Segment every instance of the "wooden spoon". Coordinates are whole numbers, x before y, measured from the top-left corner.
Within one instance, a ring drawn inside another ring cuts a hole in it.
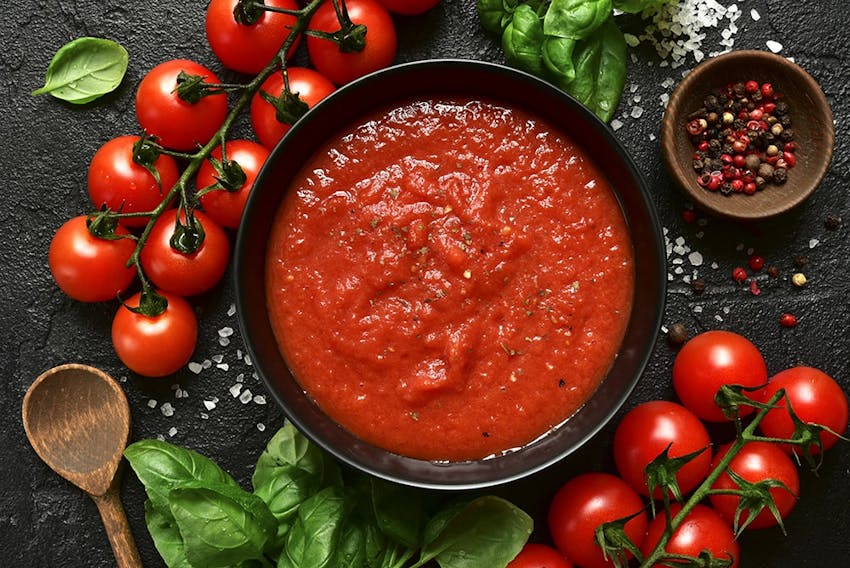
[[[123,508],[120,501],[118,467],[129,438],[130,424],[130,412],[126,396],[115,380],[101,370],[81,364],[67,364],[50,369],[38,377],[27,391],[23,403],[23,423],[28,439],[38,455],[51,469],[90,495],[98,507],[119,568],[141,567],[141,561]]]

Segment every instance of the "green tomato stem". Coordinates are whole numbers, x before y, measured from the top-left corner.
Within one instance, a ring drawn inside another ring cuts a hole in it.
[[[665,552],[666,546],[675,531],[694,507],[705,499],[712,492],[711,488],[720,476],[728,469],[729,465],[746,443],[759,439],[754,433],[757,427],[772,408],[784,395],[784,390],[780,389],[775,393],[764,407],[760,409],[754,418],[740,433],[733,444],[717,465],[683,505],[681,510],[669,521],[665,531],[650,554],[641,561],[640,568],[646,568],[654,566],[663,558],[671,556]]]

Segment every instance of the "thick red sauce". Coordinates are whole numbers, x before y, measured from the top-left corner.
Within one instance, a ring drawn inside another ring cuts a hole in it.
[[[280,348],[302,387],[325,412],[360,438],[403,455],[432,460],[478,459],[527,444],[574,414],[596,390],[616,356],[630,312],[634,281],[632,245],[624,219],[603,174],[577,143],[529,113],[493,103],[448,99],[418,101],[372,115],[344,131],[311,158],[294,181],[272,227],[266,270],[269,310]]]

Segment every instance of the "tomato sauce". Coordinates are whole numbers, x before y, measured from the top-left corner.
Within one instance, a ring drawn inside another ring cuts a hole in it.
[[[602,171],[575,142],[532,114],[494,102],[448,99],[414,101],[378,112],[347,128],[315,154],[295,178],[274,221],[266,265],[268,308],[280,349],[303,389],[327,414],[362,439],[402,455],[431,460],[476,460],[528,444],[569,418],[591,397],[616,357],[630,313],[634,282],[633,251],[626,223]]]

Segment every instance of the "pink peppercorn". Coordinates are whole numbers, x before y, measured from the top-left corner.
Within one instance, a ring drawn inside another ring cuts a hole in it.
[[[787,151],[783,151],[783,158],[786,163],[788,168],[793,168],[796,164],[796,156],[794,153]]]
[[[796,326],[798,322],[796,316],[790,313],[783,313],[780,317],[779,321],[782,326],[785,327],[791,328]]]
[[[764,258],[758,255],[751,255],[748,260],[748,264],[751,269],[757,272],[763,269],[765,262]]]
[[[736,267],[732,272],[732,277],[735,281],[740,283],[745,281],[747,277],[746,271],[741,267]]]
[[[770,102],[763,104],[763,111],[766,113],[770,114],[774,113],[776,107],[775,103],[771,102]]]
[[[756,281],[755,280],[751,280],[749,285],[750,291],[752,294],[757,296],[761,294],[761,291]]]
[[[764,97],[771,97],[775,94],[774,93],[773,87],[771,83],[765,83],[761,85],[761,92]]]
[[[750,80],[745,83],[745,91],[750,94],[754,94],[755,93],[759,90],[760,86],[759,86],[758,82],[757,82],[753,80]]]
[[[762,119],[763,115],[763,110],[758,108],[757,108],[749,112],[749,118],[753,120],[758,121]]]
[[[757,186],[756,183],[752,182],[746,182],[744,185],[743,189],[743,193],[747,195],[751,195],[755,194],[757,190]]]

